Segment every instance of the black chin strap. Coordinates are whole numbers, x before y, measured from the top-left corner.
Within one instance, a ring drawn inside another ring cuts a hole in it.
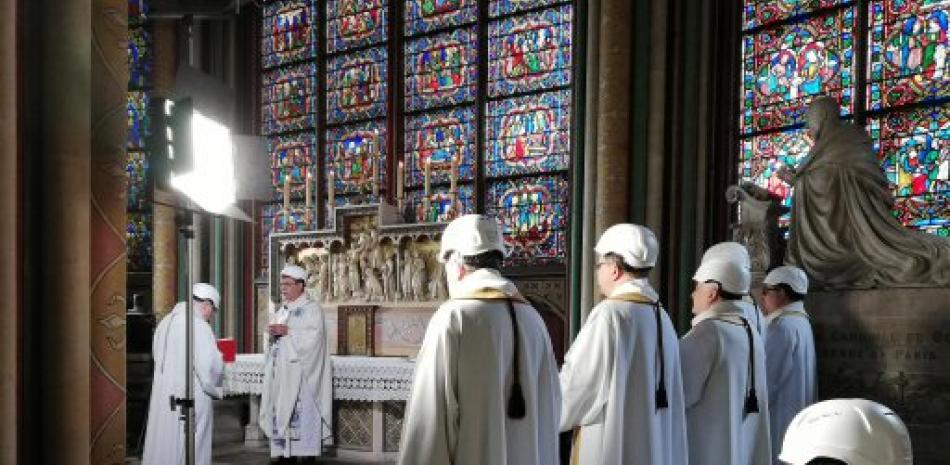
[[[513,349],[512,361],[513,369],[513,382],[509,399],[508,400],[506,412],[509,418],[518,419],[524,418],[526,414],[526,410],[525,401],[520,383],[519,348],[519,335],[517,319],[514,311],[514,307],[511,299],[507,299],[508,311],[512,327]]]

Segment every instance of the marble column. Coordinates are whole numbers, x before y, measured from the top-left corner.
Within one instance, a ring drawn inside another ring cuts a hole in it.
[[[175,209],[158,204],[175,204],[174,196],[167,192],[156,189],[154,193],[155,204],[153,210],[153,268],[152,272],[153,312],[157,315],[162,315],[171,310],[177,300],[178,251]],[[160,20],[153,22],[153,97],[168,97],[173,89],[176,69],[176,46],[175,25],[173,21]]]
[[[631,0],[601,0],[600,5],[597,129],[597,176],[595,213],[595,234],[599,234],[612,224],[627,221],[629,209],[629,161],[631,157],[630,122],[631,30],[633,6]]]
[[[18,165],[18,143],[17,106],[18,99],[16,51],[18,46],[15,21],[18,1],[14,0],[0,0],[0,41],[6,45],[0,49],[0,140],[7,141],[0,146],[0,211],[6,212],[0,218],[0,295],[6,296],[6,305],[0,306],[0,417],[9,420],[19,418],[18,397],[17,387],[19,383],[17,359],[18,351],[18,316],[20,288],[18,265],[19,244],[17,235],[18,187],[17,179]],[[0,430],[0,464],[15,464],[17,457],[17,427],[8,425]]]
[[[91,142],[92,34],[92,0],[42,0],[33,5],[42,24],[31,24],[30,37],[37,40],[35,54],[23,57],[25,61],[39,62],[38,79],[28,84],[36,87],[39,101],[31,102],[29,110],[37,120],[38,139],[33,153],[26,153],[23,157],[34,157],[41,168],[30,181],[42,185],[34,209],[27,214],[37,216],[40,234],[35,239],[42,244],[32,279],[40,289],[37,300],[38,307],[30,310],[43,312],[42,324],[37,325],[35,336],[38,341],[36,358],[42,368],[35,394],[39,401],[34,412],[40,438],[49,438],[50,443],[41,442],[37,437],[32,444],[43,463],[90,464],[90,348],[91,344],[90,273]]]
[[[127,0],[92,0],[92,36],[93,52],[91,58],[91,112],[92,121],[91,148],[91,274],[90,279],[91,325],[90,378],[91,387],[90,459],[93,464],[123,464],[125,459],[126,425],[126,296],[127,155],[125,149],[127,130],[126,102],[129,77],[127,42]]]

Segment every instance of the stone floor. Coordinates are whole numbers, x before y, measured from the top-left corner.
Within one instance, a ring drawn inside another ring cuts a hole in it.
[[[242,417],[247,415],[244,405],[238,400],[227,399],[215,402],[215,418],[213,452],[213,465],[265,465],[269,463],[269,450],[265,447],[248,447],[243,444],[243,422],[247,419]],[[351,461],[335,458],[321,457],[316,462],[322,465],[393,465],[393,462],[377,462]],[[128,458],[125,465],[140,465],[140,457]]]

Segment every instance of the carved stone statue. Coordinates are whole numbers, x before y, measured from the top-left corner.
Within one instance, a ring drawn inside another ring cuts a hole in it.
[[[445,273],[443,265],[435,260],[435,264],[429,275],[429,291],[430,297],[434,300],[441,300],[447,298],[447,289]]]
[[[383,295],[386,300],[392,300],[396,298],[395,265],[393,254],[389,254],[382,264],[382,277]]]
[[[358,299],[363,297],[361,282],[360,263],[360,249],[354,245],[348,253],[349,262],[348,263],[348,287],[351,297],[355,299]]]
[[[414,300],[419,301],[425,300],[425,286],[426,270],[425,261],[421,254],[414,251],[411,263],[411,273],[412,295]]]
[[[950,283],[950,241],[927,234],[906,229],[891,214],[893,202],[888,183],[872,151],[869,136],[861,129],[840,119],[838,103],[830,97],[820,97],[813,101],[806,114],[807,132],[815,142],[809,153],[794,169],[780,172],[780,177],[794,182],[794,192],[792,220],[786,262],[803,268],[816,282],[830,288],[914,287],[946,286]]]
[[[406,300],[412,300],[412,258],[410,250],[406,249],[403,254],[402,267],[400,281],[402,298]]]
[[[330,283],[331,277],[329,269],[330,255],[326,255],[320,259],[319,264],[318,276],[319,276],[318,282],[321,295],[327,297],[330,295]]]
[[[337,283],[338,289],[336,296],[337,300],[344,300],[350,298],[351,295],[349,285],[349,277],[348,263],[344,254],[338,254],[337,259],[338,266],[334,276],[334,282]]]
[[[740,186],[730,186],[725,193],[728,203],[739,203],[740,213],[740,219],[739,223],[732,225],[733,240],[740,243],[744,244],[749,251],[753,272],[764,273],[777,266],[781,265],[783,258],[785,245],[781,230],[778,225],[778,218],[789,211],[788,207],[782,206],[779,198],[771,194],[765,189],[752,183],[744,183]]]
[[[367,300],[380,300],[383,296],[383,290],[379,279],[376,274],[376,270],[370,267],[364,267],[363,270],[365,287],[364,292],[364,298]]]

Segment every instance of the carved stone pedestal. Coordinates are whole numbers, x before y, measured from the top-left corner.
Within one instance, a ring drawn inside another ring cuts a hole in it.
[[[820,398],[860,397],[878,401],[895,410],[907,424],[912,436],[915,465],[933,465],[946,463],[946,439],[950,437],[950,288],[925,288],[921,289],[883,289],[859,291],[836,291],[814,292],[809,295],[806,304],[814,325],[818,358]]]

